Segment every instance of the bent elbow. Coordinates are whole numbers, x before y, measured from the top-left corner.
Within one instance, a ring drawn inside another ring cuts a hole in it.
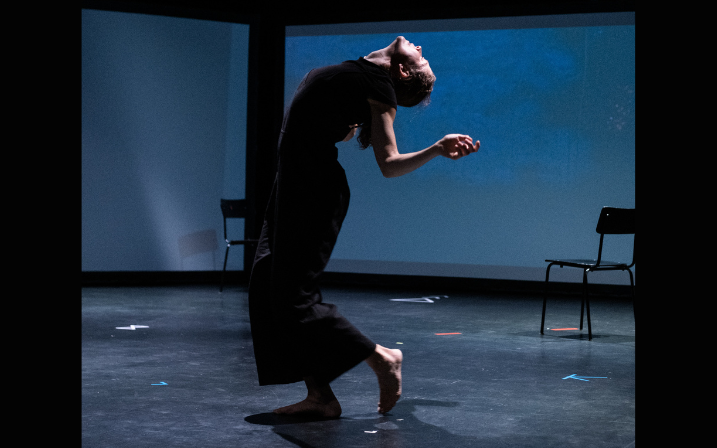
[[[388,164],[384,164],[380,165],[380,170],[384,178],[392,178],[400,176],[400,173],[395,170],[392,165]]]
[[[376,160],[382,174],[386,178],[391,178],[400,176],[402,174],[400,170],[400,161],[398,157],[396,157],[398,151],[393,147],[379,147],[378,149],[374,147],[375,150]]]

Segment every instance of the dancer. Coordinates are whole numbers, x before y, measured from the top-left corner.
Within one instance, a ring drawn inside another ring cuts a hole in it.
[[[377,164],[385,177],[395,177],[411,172],[439,155],[456,159],[477,151],[481,144],[467,135],[449,134],[422,151],[399,153],[393,127],[398,106],[409,107],[428,102],[435,78],[428,62],[422,55],[422,48],[399,36],[390,45],[358,59],[310,71],[302,81],[285,115],[278,146],[279,157],[277,174],[267,208],[250,280],[249,295],[250,321],[260,385],[285,384],[304,381],[308,392],[306,400],[274,410],[278,414],[310,414],[326,418],[338,418],[342,409],[329,383],[364,360],[377,375],[379,387],[378,411],[384,413],[393,408],[401,394],[401,351],[380,346],[364,335],[339,313],[334,305],[323,303],[318,281],[329,259],[348,208],[350,192],[344,171],[338,161],[337,142],[350,140],[361,127],[358,142],[363,149],[372,145]]]

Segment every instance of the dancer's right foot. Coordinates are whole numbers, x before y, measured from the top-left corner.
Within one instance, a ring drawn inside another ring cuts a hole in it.
[[[274,414],[300,416],[307,416],[325,418],[337,418],[342,414],[342,409],[329,384],[322,384],[318,383],[311,377],[305,377],[304,380],[308,391],[307,398],[300,402],[287,406],[282,407],[274,410]]]
[[[378,404],[378,412],[385,413],[394,407],[401,395],[402,391],[402,382],[401,367],[403,358],[402,351],[395,349],[390,349],[377,345],[374,352],[366,361],[371,368],[376,373],[379,384],[380,392],[380,400]]]
[[[342,410],[338,400],[335,399],[327,402],[323,402],[320,400],[312,397],[308,397],[300,402],[273,410],[274,414],[312,417],[329,418],[338,418],[341,414]]]

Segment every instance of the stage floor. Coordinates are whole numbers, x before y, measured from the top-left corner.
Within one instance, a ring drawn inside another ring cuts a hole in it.
[[[329,448],[368,447],[482,447],[635,447],[635,324],[631,301],[626,298],[590,298],[593,341],[587,341],[587,321],[583,330],[554,330],[579,327],[580,299],[561,296],[548,299],[545,335],[540,335],[542,296],[435,291],[323,287],[324,302],[336,304],[340,312],[377,344],[403,350],[403,394],[396,407],[386,415],[377,414],[378,389],[375,375],[364,362],[331,384],[344,412],[338,420],[300,421],[272,415],[272,409],[305,399],[304,383],[260,387],[257,382],[249,322],[246,287],[228,286],[220,294],[218,286],[181,286],[173,287],[87,287],[82,290],[82,447],[228,447],[255,448],[274,447]]]

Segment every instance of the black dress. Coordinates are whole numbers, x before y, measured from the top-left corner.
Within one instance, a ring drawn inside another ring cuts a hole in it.
[[[355,366],[372,354],[376,345],[340,314],[335,306],[323,302],[319,286],[320,277],[329,259],[348,209],[350,193],[344,171],[338,161],[338,150],[335,145],[348,134],[350,125],[363,123],[372,119],[368,97],[396,108],[396,100],[392,82],[387,71],[363,58],[317,69],[308,73],[296,91],[290,107],[285,113],[279,144],[278,170],[266,213],[250,279],[249,298],[251,330],[260,385],[294,383],[312,375],[318,382],[328,383]]]

